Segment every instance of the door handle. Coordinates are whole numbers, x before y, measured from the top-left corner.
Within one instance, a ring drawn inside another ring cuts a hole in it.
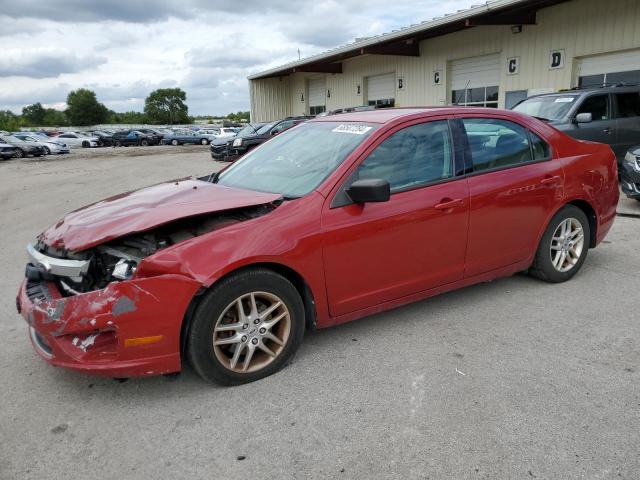
[[[613,129],[611,128],[606,128],[602,130],[602,133],[607,134],[611,134],[613,131]]]
[[[460,206],[464,203],[462,199],[457,199],[443,198],[440,203],[437,204],[433,207],[438,210],[447,210]]]
[[[560,176],[549,176],[551,177],[546,177],[539,182],[543,185],[554,185],[558,184],[560,180]]]

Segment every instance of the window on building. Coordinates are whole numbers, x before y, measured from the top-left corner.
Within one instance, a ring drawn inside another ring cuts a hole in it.
[[[490,87],[482,87],[454,90],[452,92],[452,104],[464,106],[474,106],[496,108],[498,107],[498,102],[499,86],[492,86]]]
[[[591,113],[593,121],[606,120],[611,118],[610,114],[609,97],[606,93],[601,95],[594,95],[586,98],[579,107],[576,114],[585,113]]]
[[[631,92],[629,93],[621,93],[615,95],[617,103],[617,109],[618,117],[621,118],[635,117],[640,116],[640,94],[637,92]]]
[[[390,99],[385,99],[369,100],[368,103],[369,106],[393,107],[395,106],[395,99],[393,98],[388,98]]]
[[[392,135],[379,145],[365,160],[359,167],[355,179],[372,178],[388,180],[392,192],[421,186],[451,177],[453,170],[452,163],[453,159],[451,145],[451,138],[447,121],[434,121],[405,128]]]
[[[534,159],[530,145],[528,132],[524,127],[509,121],[497,119],[467,118],[462,120],[467,136],[470,148],[474,172],[496,169],[527,163]],[[537,155],[544,155],[544,146],[540,146]]]
[[[605,85],[622,84],[633,85],[640,84],[640,70],[633,70],[635,71],[616,72],[583,76],[579,77],[578,85],[581,87],[600,86]]]
[[[310,115],[317,115],[326,111],[326,107],[325,105],[322,105],[318,106],[310,106],[309,111]]]

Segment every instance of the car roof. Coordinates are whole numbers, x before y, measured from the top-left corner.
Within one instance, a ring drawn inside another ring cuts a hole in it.
[[[311,122],[359,122],[385,124],[403,118],[443,115],[451,115],[465,113],[475,113],[473,114],[491,113],[495,114],[498,110],[491,108],[468,107],[450,106],[437,106],[433,107],[397,108],[389,108],[343,113],[314,118]],[[504,113],[504,110],[500,110],[499,113]]]

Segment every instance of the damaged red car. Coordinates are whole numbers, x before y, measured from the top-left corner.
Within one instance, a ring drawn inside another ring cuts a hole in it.
[[[616,159],[609,146],[574,140],[537,119],[508,111],[446,107],[378,110],[324,117],[300,125],[268,141],[219,174],[204,178],[174,181],[119,195],[74,211],[38,236],[28,248],[29,261],[16,305],[28,323],[31,340],[38,354],[53,365],[116,378],[179,372],[185,360],[206,380],[229,385],[253,381],[282,369],[302,342],[304,330],[328,327],[454,289],[523,271],[548,282],[564,282],[579,272],[589,249],[598,246],[613,224],[618,197]]]

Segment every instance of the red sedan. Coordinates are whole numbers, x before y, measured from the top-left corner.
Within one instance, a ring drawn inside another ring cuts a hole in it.
[[[110,198],[71,213],[44,232],[28,247],[30,261],[16,302],[28,324],[34,349],[50,364],[118,378],[179,372],[185,358],[203,378],[228,385],[253,381],[279,371],[300,345],[305,329],[324,328],[458,288],[527,270],[531,275],[548,282],[564,282],[579,272],[589,249],[598,246],[613,224],[618,195],[616,158],[608,146],[574,140],[542,122],[514,112],[474,108],[384,109],[326,117],[305,123],[270,140],[221,173],[207,178],[173,181]]]

